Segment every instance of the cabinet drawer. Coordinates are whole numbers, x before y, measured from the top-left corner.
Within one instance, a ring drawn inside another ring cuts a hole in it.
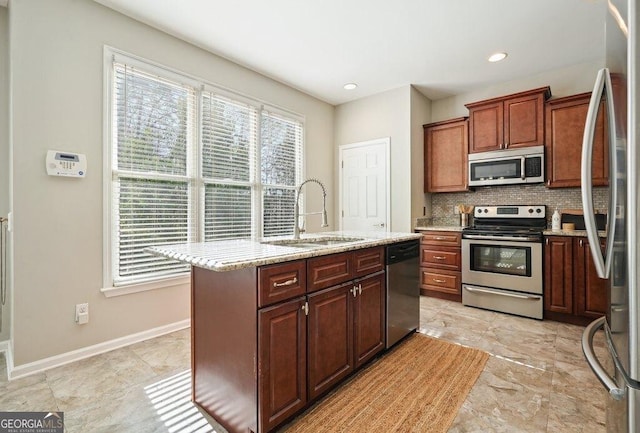
[[[459,295],[461,292],[461,273],[456,271],[448,271],[440,269],[430,268],[421,268],[421,278],[420,280],[421,288],[431,290]]]
[[[258,273],[258,307],[260,308],[269,305],[304,294],[306,290],[306,268],[304,259],[299,261],[287,262],[270,266],[260,267]]]
[[[353,253],[353,277],[359,277],[377,272],[384,269],[385,253],[384,247],[375,247],[362,250],[358,250]]]
[[[307,260],[307,273],[308,277],[307,292],[312,292],[320,289],[325,288],[345,282],[353,278],[352,265],[353,253],[340,253],[326,256],[321,256]]]
[[[430,267],[436,267],[442,269],[448,269],[458,271],[460,271],[461,259],[461,254],[460,249],[453,249],[435,248],[423,245],[421,249],[421,266]]]
[[[461,247],[461,233],[453,232],[443,232],[432,231],[428,232],[423,232],[421,243],[427,245],[450,246],[457,247]]]

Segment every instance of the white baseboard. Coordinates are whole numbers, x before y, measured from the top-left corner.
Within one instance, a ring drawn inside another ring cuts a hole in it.
[[[79,349],[18,366],[13,366],[13,360],[7,355],[7,372],[9,380],[17,379],[76,361],[80,360],[116,349],[190,327],[190,318],[185,320],[166,325],[112,340]],[[7,349],[7,354],[11,355]]]

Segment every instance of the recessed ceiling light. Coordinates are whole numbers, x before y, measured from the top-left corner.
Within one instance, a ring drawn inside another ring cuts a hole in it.
[[[346,90],[352,90],[357,88],[358,87],[356,83],[348,83],[343,86],[343,88]]]
[[[489,63],[490,62],[498,62],[506,58],[507,57],[507,53],[503,52],[498,52],[493,54],[488,58]]]

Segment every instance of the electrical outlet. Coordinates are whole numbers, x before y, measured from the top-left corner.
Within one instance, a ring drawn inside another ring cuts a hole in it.
[[[75,309],[75,320],[77,324],[84,324],[88,323],[89,317],[89,304],[87,303],[84,303],[80,304],[76,304]]]
[[[461,213],[460,212],[459,209],[457,205],[454,205],[453,210],[453,214],[457,215]]]

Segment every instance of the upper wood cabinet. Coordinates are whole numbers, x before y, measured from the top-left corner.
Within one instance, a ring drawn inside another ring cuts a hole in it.
[[[581,182],[581,158],[582,144],[586,118],[590,101],[591,93],[585,93],[546,101],[545,129],[546,138],[545,143],[546,157],[547,187],[579,187]],[[592,177],[594,186],[604,186],[608,184],[609,164],[607,130],[605,119],[605,106],[602,102],[597,118],[594,139]]]
[[[551,95],[549,86],[497,98],[471,103],[465,105],[469,110],[469,153],[476,153],[516,147],[524,147],[544,144],[544,103]]]
[[[428,124],[424,125],[424,138],[425,154],[424,168],[425,172],[424,183],[425,192],[452,192],[468,190],[467,167],[468,137],[468,122],[466,118],[457,118],[452,120]]]

